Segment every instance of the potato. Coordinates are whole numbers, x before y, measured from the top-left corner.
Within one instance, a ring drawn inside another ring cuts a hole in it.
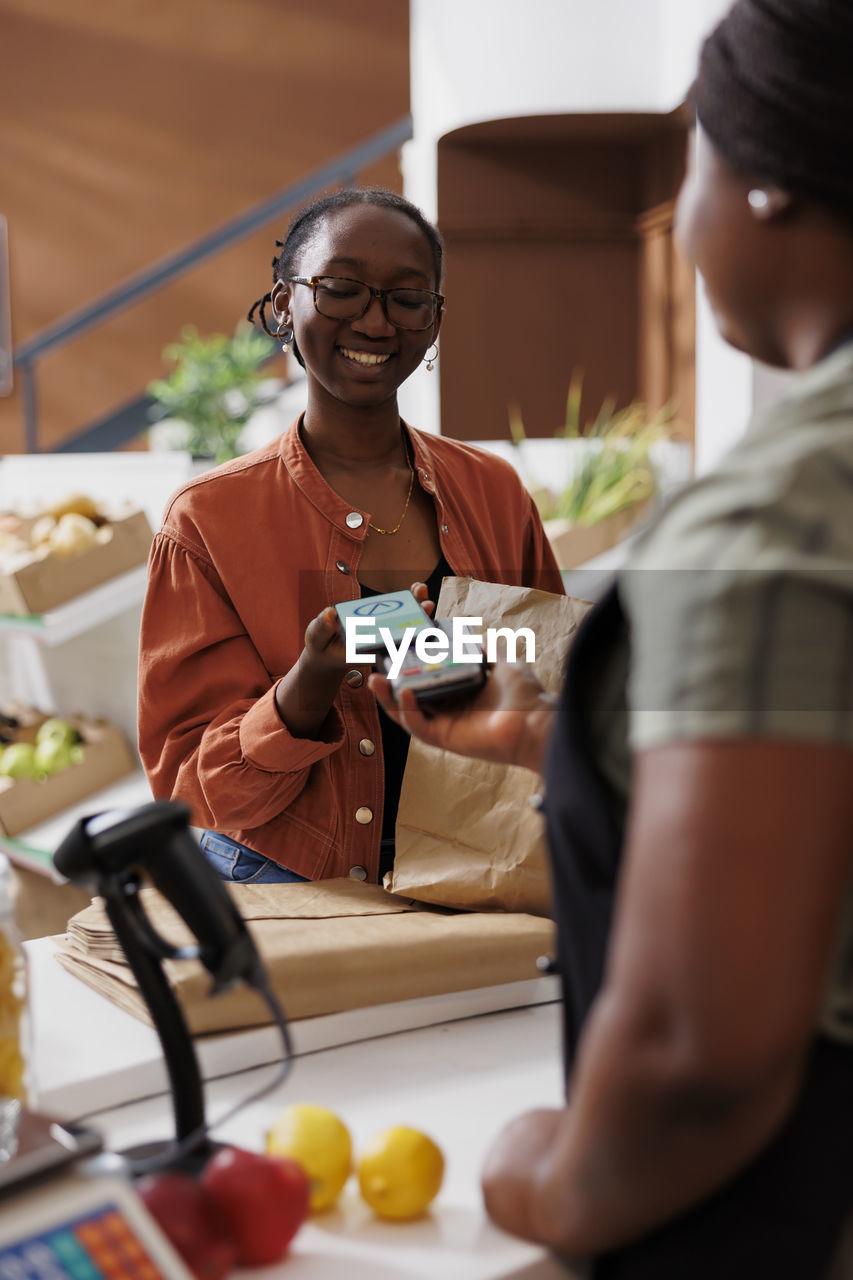
[[[70,555],[94,546],[97,540],[97,527],[90,518],[74,512],[68,512],[60,517],[48,539],[49,550],[58,555]]]
[[[56,527],[57,521],[52,515],[44,515],[35,522],[30,532],[30,542],[33,547],[38,546],[43,543],[49,542],[51,535]]]
[[[51,515],[58,521],[66,514],[77,514],[93,520],[100,515],[97,505],[93,499],[86,494],[72,493],[46,508],[46,512]]]

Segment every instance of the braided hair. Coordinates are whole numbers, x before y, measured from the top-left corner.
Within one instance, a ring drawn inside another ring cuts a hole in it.
[[[853,136],[853,6],[849,0],[737,0],[704,44],[692,96],[699,121],[715,147],[735,170],[748,178],[773,184],[835,212],[847,222],[853,222],[853,167],[849,161]]]
[[[430,247],[435,273],[435,288],[439,290],[443,274],[443,240],[439,231],[414,204],[393,191],[378,187],[355,187],[341,190],[319,198],[300,211],[291,223],[283,241],[275,241],[280,253],[272,259],[273,285],[281,280],[287,281],[294,272],[299,253],[305,244],[309,241],[314,230],[326,217],[339,211],[359,205],[370,205],[400,212],[412,220],[423,233]],[[274,338],[278,335],[267,326],[266,307],[271,301],[271,290],[257,300],[250,309],[247,317],[250,322],[259,321],[264,332]],[[304,369],[304,362],[294,340],[293,353]]]

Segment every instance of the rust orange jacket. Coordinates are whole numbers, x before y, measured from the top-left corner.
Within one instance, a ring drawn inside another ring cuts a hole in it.
[[[384,771],[377,705],[365,682],[343,683],[317,740],[292,737],[275,708],[275,686],[300,656],[306,624],[327,605],[358,596],[357,570],[370,515],[354,530],[345,521],[354,509],[329,486],[311,461],[295,424],[275,442],[188,482],[171,500],[153,544],[142,620],[138,717],[140,753],[155,797],[186,801],[197,825],[217,830],[310,879],[347,875],[354,866],[365,867],[371,882],[378,878]],[[409,429],[418,483],[434,498],[442,549],[456,575],[562,592],[562,581],[535,507],[511,465],[476,447]],[[361,754],[358,744],[366,739],[376,746],[373,755]],[[374,814],[365,825],[355,821],[358,809]]]

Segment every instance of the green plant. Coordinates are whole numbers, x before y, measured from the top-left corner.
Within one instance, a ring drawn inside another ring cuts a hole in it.
[[[582,375],[575,373],[568,391],[565,425],[554,433],[556,438],[587,440],[590,446],[568,485],[558,493],[550,489],[531,489],[542,519],[562,518],[581,525],[592,525],[620,511],[649,499],[656,491],[656,477],[650,454],[653,444],[674,434],[674,425],[671,405],[650,415],[643,403],[633,402],[621,410],[616,409],[614,396],[605,400],[594,419],[581,426]],[[510,412],[510,428],[513,442],[518,448],[526,438],[518,407],[514,405]]]
[[[175,366],[168,378],[151,381],[147,391],[161,406],[161,417],[173,417],[187,424],[189,431],[186,446],[194,456],[212,456],[217,464],[238,456],[240,435],[246,423],[262,399],[260,367],[275,350],[272,341],[245,322],[241,322],[231,337],[220,333],[202,337],[192,326],[181,330],[181,340],[164,347],[163,358]]]

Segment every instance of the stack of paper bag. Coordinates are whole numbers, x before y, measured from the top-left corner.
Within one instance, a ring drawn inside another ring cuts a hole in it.
[[[227,885],[255,941],[275,989],[291,1020],[538,977],[537,958],[553,949],[551,922],[525,914],[463,913],[423,908],[386,893],[382,888],[348,879],[274,885]],[[99,899],[72,918],[57,956],[63,967],[133,1015],[149,1022],[148,1012]],[[165,960],[165,971],[193,1034],[263,1025],[272,1020],[261,998],[243,985],[209,998],[210,976],[197,960]],[[167,901],[151,887],[141,891],[142,904],[155,931],[175,945],[192,944],[192,935]]]
[[[530,802],[542,787],[542,778],[527,769],[469,759],[411,740],[397,817],[395,863],[384,884],[392,893],[425,902],[457,908],[550,914],[550,892],[543,818]],[[547,692],[558,693],[562,686],[568,650],[582,620],[592,606],[587,602],[527,588],[492,584],[464,578],[444,578],[435,616],[481,618],[483,627],[531,628],[535,636],[534,673]],[[524,645],[519,646],[516,657],[524,657]]]

